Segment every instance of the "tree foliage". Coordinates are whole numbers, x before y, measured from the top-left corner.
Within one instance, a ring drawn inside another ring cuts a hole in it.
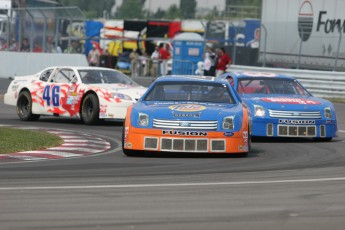
[[[255,6],[260,7],[261,5],[261,0],[226,0],[226,5],[236,5],[251,6]]]
[[[184,19],[188,19],[195,18],[195,15],[197,3],[196,0],[180,0],[180,7],[181,13]]]
[[[180,9],[181,8],[179,8],[174,4],[175,5],[171,5],[166,12],[164,16],[165,19],[180,19],[184,17],[182,17],[182,13]]]
[[[146,0],[123,0],[122,5],[116,9],[116,13],[115,14],[116,18],[127,19],[141,19],[145,17],[146,13],[143,8],[145,1]]]

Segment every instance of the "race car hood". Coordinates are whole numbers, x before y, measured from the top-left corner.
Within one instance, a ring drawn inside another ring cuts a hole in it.
[[[256,96],[254,97],[246,96],[242,97],[246,104],[251,105],[260,105],[267,109],[280,110],[288,109],[301,110],[320,110],[326,107],[331,106],[332,108],[332,103],[326,100],[319,98],[311,96],[303,96],[297,95],[299,96],[293,95],[292,96],[286,95],[274,95],[266,96],[268,95]]]
[[[204,120],[214,120],[221,119],[226,116],[233,115],[240,113],[242,114],[242,106],[233,104],[226,104],[200,103],[195,103],[159,102],[143,102],[141,103],[137,103],[133,108],[134,112],[136,110],[154,117],[160,119],[172,119],[193,120],[197,119]]]
[[[142,86],[137,86],[122,84],[89,84],[89,85],[101,88],[106,90],[112,93],[122,94],[130,96],[131,98],[136,100],[137,101],[146,91],[148,89]]]

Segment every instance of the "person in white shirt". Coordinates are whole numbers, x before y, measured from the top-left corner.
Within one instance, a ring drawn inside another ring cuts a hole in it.
[[[152,65],[151,72],[152,77],[157,77],[158,75],[159,59],[160,55],[159,52],[159,48],[160,47],[156,46],[154,51],[151,56]]]

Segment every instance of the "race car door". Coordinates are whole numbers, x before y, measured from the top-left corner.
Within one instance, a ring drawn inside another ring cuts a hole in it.
[[[78,93],[78,88],[80,85],[80,81],[77,76],[73,69],[67,68],[59,68],[51,75],[46,86],[44,88],[43,95],[42,97],[45,102],[45,113],[58,116],[70,117],[79,116],[80,101],[80,97]]]

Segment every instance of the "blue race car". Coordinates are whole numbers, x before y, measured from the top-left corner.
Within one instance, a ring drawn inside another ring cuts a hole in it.
[[[230,72],[222,75],[218,78],[227,79],[246,104],[252,113],[252,136],[271,137],[308,137],[323,141],[331,141],[337,134],[337,124],[335,108],[332,103],[326,100],[312,96],[295,78],[271,73],[247,72]]]
[[[128,108],[123,131],[123,151],[127,156],[142,154],[146,152],[164,152],[195,153],[234,154],[246,155],[250,150],[250,117],[246,107],[243,106],[242,100],[226,80],[218,80],[213,77],[187,76],[164,76],[155,80],[138,102]]]

